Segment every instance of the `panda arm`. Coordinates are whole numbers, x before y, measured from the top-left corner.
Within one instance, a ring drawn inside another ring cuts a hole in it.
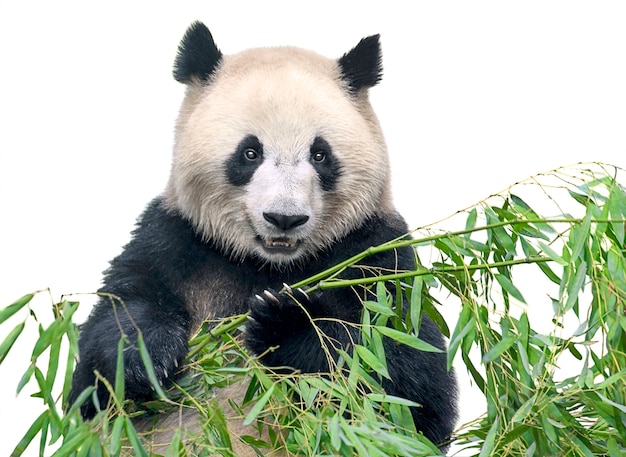
[[[73,378],[70,400],[72,404],[83,390],[96,382],[95,371],[114,384],[120,337],[126,337],[127,341],[124,347],[124,374],[126,398],[143,400],[152,397],[152,388],[139,352],[137,339],[140,332],[150,355],[158,381],[164,383],[173,377],[188,351],[187,341],[189,336],[190,322],[189,313],[176,291],[181,280],[177,272],[185,270],[187,259],[177,254],[180,246],[180,230],[176,228],[173,219],[168,223],[161,205],[156,201],[146,211],[139,222],[132,239],[120,256],[113,260],[105,276],[100,298],[87,321],[80,327],[79,340],[79,360]],[[97,394],[101,407],[105,407],[109,396],[106,388],[101,382],[97,384]],[[92,401],[88,401],[80,408],[85,417],[92,417],[97,411]]]

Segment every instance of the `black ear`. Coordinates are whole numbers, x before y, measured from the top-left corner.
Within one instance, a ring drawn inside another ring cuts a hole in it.
[[[382,55],[379,41],[380,35],[374,35],[362,39],[352,50],[342,56],[338,61],[341,72],[351,91],[355,92],[362,88],[367,88],[375,86],[382,78]]]
[[[179,45],[177,55],[175,60],[173,73],[174,77],[178,82],[185,83],[189,83],[196,79],[203,82],[208,82],[218,66],[222,59],[222,53],[217,47],[209,30],[202,22],[196,21],[190,25]]]

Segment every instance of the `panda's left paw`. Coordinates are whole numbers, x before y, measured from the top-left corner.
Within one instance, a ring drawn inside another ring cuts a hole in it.
[[[300,289],[292,289],[285,285],[282,294],[270,289],[266,290],[249,300],[249,320],[246,326],[245,337],[247,346],[254,354],[261,354],[274,346],[280,346],[285,340],[302,333],[304,326],[310,326],[310,317],[307,310],[311,305],[310,297]]]

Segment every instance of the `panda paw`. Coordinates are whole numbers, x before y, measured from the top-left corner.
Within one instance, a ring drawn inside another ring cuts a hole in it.
[[[302,334],[304,328],[311,325],[311,318],[308,311],[311,305],[310,297],[301,289],[292,289],[284,284],[284,290],[281,294],[271,289],[266,290],[249,300],[249,320],[246,326],[246,343],[249,349],[255,354],[262,354],[272,347],[280,346],[287,340],[294,336]]]

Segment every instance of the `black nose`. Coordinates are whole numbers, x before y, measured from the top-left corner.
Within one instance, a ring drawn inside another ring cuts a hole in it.
[[[263,215],[265,220],[284,231],[291,229],[304,224],[308,221],[309,217],[305,215],[286,215],[275,213],[265,213],[264,211]]]

